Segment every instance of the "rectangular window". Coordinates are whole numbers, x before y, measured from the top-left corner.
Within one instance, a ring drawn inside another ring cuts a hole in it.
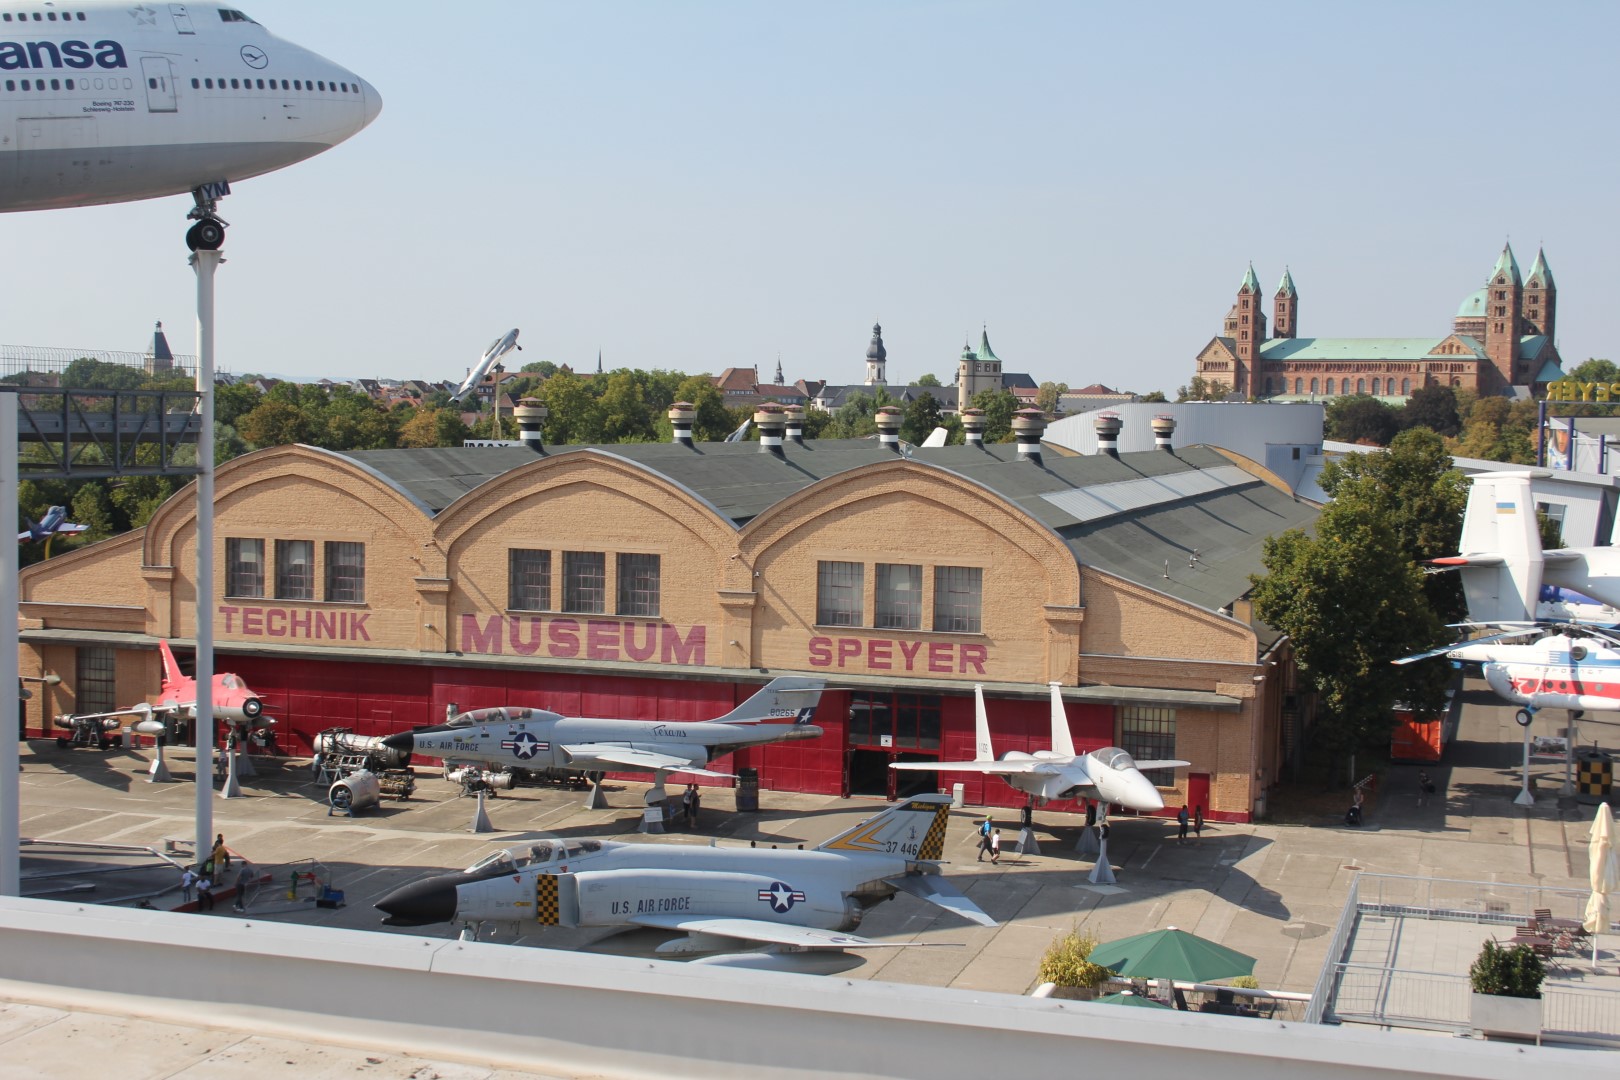
[[[365,544],[356,542],[336,542],[328,541],[325,545],[325,601],[337,603],[363,603],[365,599]]]
[[[1561,542],[1566,512],[1567,508],[1565,504],[1538,502],[1536,506],[1539,521],[1543,521],[1549,523],[1556,538]]]
[[[600,552],[565,552],[563,554],[563,611],[572,613],[601,614],[605,612],[605,554]]]
[[[509,594],[508,605],[509,609],[541,611],[551,610],[551,567],[549,550],[510,549],[509,554]]]
[[[660,612],[660,574],[661,556],[654,554],[620,554],[616,556],[618,614],[634,616],[658,616]]]
[[[934,632],[981,633],[982,585],[982,569],[975,567],[955,567],[941,566],[935,569]]]
[[[277,540],[276,545],[276,598],[287,600],[311,600],[315,599],[314,580],[314,542],[307,540]]]
[[[1118,712],[1120,727],[1120,746],[1139,761],[1166,760],[1175,759],[1175,709],[1134,706],[1120,706]],[[1169,787],[1175,785],[1175,769],[1158,769],[1143,774],[1158,787]]]
[[[264,553],[265,541],[261,539],[226,538],[226,595],[230,597],[261,598],[265,596],[265,560]]]
[[[115,698],[115,679],[116,673],[115,652],[111,647],[85,646],[76,648],[76,679],[74,689],[74,710],[80,713],[108,712],[120,707]]]
[[[817,624],[832,626],[861,626],[863,613],[864,566],[860,563],[850,562],[818,561]]]
[[[922,604],[921,594],[922,582],[922,566],[879,563],[876,567],[875,627],[911,630],[919,630],[921,626]]]

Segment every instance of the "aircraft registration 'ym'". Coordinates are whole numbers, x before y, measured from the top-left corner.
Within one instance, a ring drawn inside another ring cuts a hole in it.
[[[780,677],[771,681],[731,712],[715,720],[690,723],[669,723],[613,719],[573,718],[539,708],[499,707],[464,712],[446,724],[413,729],[381,740],[391,750],[442,758],[447,763],[475,763],[510,770],[571,774],[596,774],[612,771],[650,771],[659,776],[676,773],[728,778],[733,774],[707,769],[710,760],[741,748],[822,736],[822,728],[809,723],[825,684],[821,678]]]
[[[1141,770],[1186,767],[1190,762],[1178,760],[1136,762],[1126,750],[1109,746],[1083,754],[1076,753],[1058,683],[1051,683],[1051,749],[1030,754],[1012,750],[997,760],[990,738],[982,685],[975,684],[976,759],[970,762],[891,762],[891,768],[916,771],[969,772],[998,776],[1010,786],[1028,795],[1031,805],[1054,799],[1085,798],[1106,806],[1117,805],[1148,814],[1164,808],[1163,798]]]
[[[801,970],[781,953],[914,945],[914,941],[879,941],[850,934],[868,908],[903,891],[985,927],[997,923],[941,876],[939,867],[950,810],[948,795],[921,795],[899,803],[809,851],[583,840],[545,840],[519,851],[501,851],[461,873],[439,875],[405,885],[376,902],[390,926],[460,923],[469,933],[485,922],[591,927],[635,926],[686,933],[658,948],[662,954],[711,953],[741,947],[765,946],[746,958],[715,958],[716,963]]]
[[[311,51],[277,37],[236,8],[212,5],[113,3],[96,0],[61,4],[24,0],[0,10],[0,212],[93,205],[193,193],[197,223],[186,238],[193,248],[219,248],[226,224],[215,215],[215,203],[236,182],[299,162],[334,146],[365,128],[382,109],[379,94],[365,80]]]

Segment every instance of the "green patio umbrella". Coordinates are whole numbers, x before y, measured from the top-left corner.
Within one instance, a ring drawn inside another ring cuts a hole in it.
[[[1096,946],[1088,958],[1090,962],[1112,969],[1127,978],[1169,979],[1187,982],[1204,982],[1252,974],[1255,958],[1173,927],[1133,936]]]
[[[1104,1003],[1136,1007],[1167,1010],[1171,1007],[1149,998],[1142,997],[1128,992],[1107,995],[1094,1000],[1098,1003]]]

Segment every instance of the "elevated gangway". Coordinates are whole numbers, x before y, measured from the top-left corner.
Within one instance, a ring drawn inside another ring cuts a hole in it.
[[[199,394],[193,391],[68,389],[0,384],[0,392],[16,395],[18,406],[19,479],[80,479],[164,475],[191,476],[199,473],[194,453],[180,453],[181,447],[196,443],[200,429]]]

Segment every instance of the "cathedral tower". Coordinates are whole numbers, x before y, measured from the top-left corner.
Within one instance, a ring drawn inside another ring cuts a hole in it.
[[[1510,386],[1528,382],[1532,375],[1515,369],[1520,364],[1517,357],[1524,297],[1523,281],[1510,245],[1506,245],[1486,285],[1485,322],[1485,351],[1495,371],[1489,391],[1482,385],[1481,392],[1500,393]]]
[[[1285,272],[1274,298],[1273,337],[1280,339],[1291,339],[1297,337],[1298,332],[1297,293],[1289,271],[1285,266]]]
[[[1230,320],[1232,326],[1236,361],[1234,365],[1232,391],[1246,395],[1253,393],[1254,377],[1259,368],[1259,348],[1266,338],[1266,318],[1262,309],[1258,280],[1251,263],[1240,287]]]
[[[1525,334],[1547,336],[1556,346],[1556,287],[1542,250],[1538,250],[1538,254],[1525,282],[1523,321]]]

